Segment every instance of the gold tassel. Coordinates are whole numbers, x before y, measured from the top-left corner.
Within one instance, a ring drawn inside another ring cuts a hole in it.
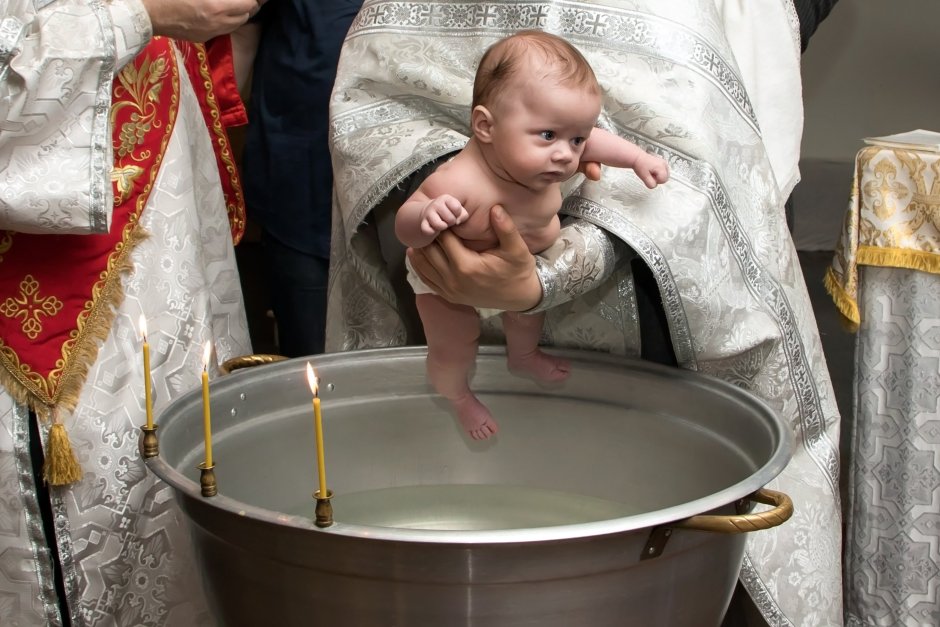
[[[74,453],[64,425],[56,419],[50,429],[45,453],[44,476],[47,483],[54,486],[68,485],[81,479],[83,473],[80,465]]]

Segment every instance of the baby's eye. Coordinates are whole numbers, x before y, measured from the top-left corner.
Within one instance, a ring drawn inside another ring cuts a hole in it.
[[[548,141],[553,141],[556,136],[554,131],[549,130],[545,130],[540,133],[541,139]]]
[[[585,142],[586,138],[584,137],[577,137],[572,140],[572,144],[576,147],[580,146]]]

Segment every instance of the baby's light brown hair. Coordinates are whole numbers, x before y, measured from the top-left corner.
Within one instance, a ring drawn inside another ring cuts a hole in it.
[[[591,66],[580,52],[566,40],[553,34],[535,30],[523,30],[496,42],[487,49],[479,63],[474,83],[471,109],[479,105],[491,106],[496,95],[505,92],[505,87],[532,63],[544,69],[537,79],[554,79],[558,84],[585,88],[596,94],[600,93],[598,82]]]

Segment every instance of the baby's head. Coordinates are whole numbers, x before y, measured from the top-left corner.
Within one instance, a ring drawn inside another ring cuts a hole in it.
[[[577,49],[561,37],[540,31],[527,30],[518,32],[497,42],[487,49],[479,63],[474,83],[471,109],[481,105],[492,109],[497,108],[500,98],[511,92],[512,88],[532,81],[541,85],[583,89],[600,97],[600,88],[591,66]]]
[[[517,183],[533,191],[549,190],[575,173],[601,110],[601,93],[594,72],[581,54],[570,44],[559,37],[538,31],[522,31],[491,46],[481,60],[475,82],[471,122],[474,144],[492,172],[497,173],[500,179]]]

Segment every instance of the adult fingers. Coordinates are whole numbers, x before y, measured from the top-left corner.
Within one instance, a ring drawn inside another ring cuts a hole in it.
[[[449,269],[453,266],[465,266],[468,262],[468,258],[474,258],[478,257],[477,253],[469,250],[452,231],[448,230],[440,233],[435,242],[438,248],[433,257],[435,264],[442,269]]]
[[[263,3],[263,1],[255,0],[224,0],[225,4],[219,14],[223,14],[233,17],[238,17],[247,14],[252,15],[258,11]]]
[[[439,292],[442,279],[442,274],[439,268],[446,267],[446,261],[440,253],[439,249],[434,242],[426,247],[418,249],[408,248],[406,253],[413,269],[425,284],[436,292]]]
[[[597,162],[582,162],[579,166],[579,170],[584,174],[587,179],[594,181],[599,181],[601,178],[601,165]]]

